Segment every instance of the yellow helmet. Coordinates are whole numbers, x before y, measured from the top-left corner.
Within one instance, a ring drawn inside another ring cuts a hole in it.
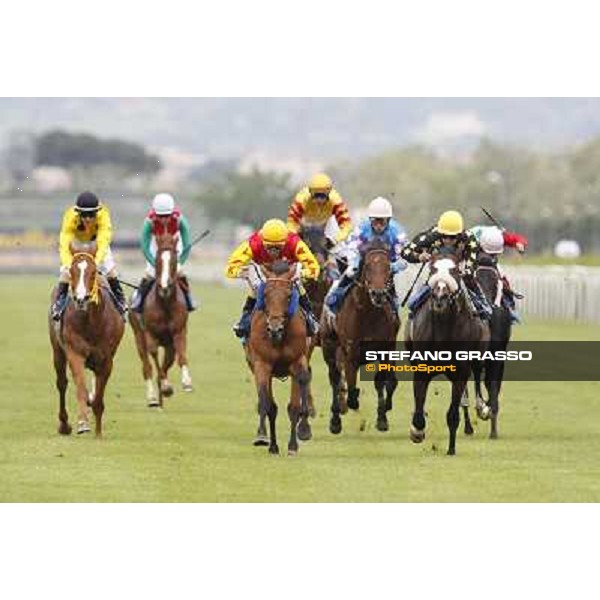
[[[279,219],[270,219],[264,223],[260,233],[264,242],[270,244],[284,244],[287,239],[289,231],[285,223]]]
[[[323,193],[328,194],[331,190],[333,186],[332,180],[327,174],[323,173],[318,173],[312,177],[309,183],[309,190],[311,194],[318,193]]]
[[[456,235],[462,233],[464,229],[463,217],[459,212],[452,210],[443,213],[438,220],[437,229],[439,233],[449,235]]]

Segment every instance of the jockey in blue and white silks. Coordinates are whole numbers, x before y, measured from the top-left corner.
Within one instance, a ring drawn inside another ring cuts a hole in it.
[[[326,305],[333,314],[337,313],[347,293],[354,282],[359,271],[364,248],[374,241],[379,241],[385,244],[389,249],[389,256],[392,271],[394,275],[402,271],[407,267],[407,262],[399,255],[408,238],[404,229],[392,216],[392,204],[386,199],[378,196],[369,204],[367,217],[358,224],[344,243],[338,245],[339,247],[332,250],[333,254],[346,261],[347,267],[340,279],[334,282],[325,300]],[[392,285],[392,297],[394,308],[398,310],[398,303],[394,286]]]

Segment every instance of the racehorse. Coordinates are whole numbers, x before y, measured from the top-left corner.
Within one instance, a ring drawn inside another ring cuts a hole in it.
[[[285,261],[277,261],[270,266],[262,265],[265,282],[259,292],[257,307],[252,317],[250,335],[245,348],[247,360],[254,376],[257,389],[260,420],[259,435],[267,417],[269,422],[269,452],[274,455],[279,453],[276,435],[276,418],[278,409],[273,396],[272,387],[272,377],[282,378],[292,375],[292,391],[288,408],[290,423],[290,438],[288,444],[288,455],[295,455],[298,450],[298,440],[309,440],[312,434],[308,421],[310,373],[308,363],[308,352],[309,348],[305,318],[297,306],[297,291],[294,286],[296,274],[296,265],[291,266]]]
[[[90,431],[88,406],[92,408],[95,419],[95,437],[102,437],[102,421],[105,389],[113,367],[113,359],[122,338],[124,330],[124,322],[113,301],[111,293],[104,279],[99,276],[95,262],[96,244],[87,244],[76,246],[71,244],[71,252],[73,256],[70,268],[70,284],[71,296],[60,322],[55,322],[49,314],[49,336],[52,347],[57,389],[59,393],[59,422],[58,433],[68,436],[72,431],[66,408],[66,391],[68,383],[66,369],[68,363],[77,392],[78,418],[77,433],[82,434]],[[86,368],[92,371],[95,377],[93,391],[89,392],[86,385]],[[52,303],[56,300],[57,289],[52,292]]]
[[[510,340],[512,328],[510,310],[502,304],[503,280],[494,262],[488,256],[483,256],[479,261],[475,276],[493,310],[490,322],[490,340],[489,351],[506,350]],[[497,422],[499,409],[499,396],[503,379],[505,363],[501,361],[485,360],[487,361],[474,361],[472,366],[475,385],[476,409],[480,419],[485,420],[491,419],[490,438],[495,440],[498,436]],[[482,371],[485,371],[485,385],[488,396],[488,403],[484,401],[481,391],[481,379]],[[465,418],[465,431],[471,430],[468,405],[463,407]]]
[[[310,299],[317,321],[321,321],[324,303],[327,293],[333,282],[332,271],[339,269],[336,259],[329,254],[330,246],[322,228],[316,227],[302,227],[301,236],[319,263],[320,269],[318,280],[310,280],[305,283],[306,291]],[[340,384],[340,402],[343,413],[347,412],[346,394],[347,390],[344,377]],[[311,338],[308,357],[310,363],[315,347],[322,345],[320,332]],[[311,417],[315,417],[314,400],[311,389],[309,393],[309,409]]]
[[[146,297],[142,315],[129,310],[129,318],[134,334],[138,353],[142,363],[142,371],[146,386],[146,396],[149,407],[163,407],[163,397],[169,397],[175,392],[168,380],[168,372],[176,358],[181,371],[182,390],[190,393],[193,389],[192,380],[187,358],[187,330],[188,312],[177,274],[177,239],[169,233],[157,237],[156,268],[156,281]],[[149,359],[151,355],[156,368],[158,395],[152,379],[152,366]],[[164,348],[164,356],[161,364],[159,357],[159,347]]]
[[[358,280],[348,294],[339,310],[334,324],[323,317],[321,342],[324,360],[328,366],[328,372],[332,393],[330,432],[337,435],[343,430],[340,415],[343,411],[340,401],[339,388],[344,374],[348,388],[348,407],[355,410],[359,408],[359,389],[356,385],[357,373],[361,363],[359,346],[361,342],[377,341],[382,344],[382,349],[394,349],[400,322],[391,298],[393,283],[388,246],[376,240],[364,248],[364,255]],[[389,427],[386,412],[392,409],[392,398],[398,383],[394,372],[377,372],[374,383],[378,395],[377,426],[378,431],[387,431]]]
[[[428,282],[431,292],[430,296],[407,324],[405,332],[405,346],[408,351],[450,351],[465,350],[466,345],[471,350],[484,350],[489,340],[489,327],[473,313],[464,283],[459,272],[459,260],[455,255],[447,253],[437,253],[430,262],[431,272]],[[454,455],[456,451],[456,433],[460,419],[460,403],[471,372],[471,364],[468,360],[462,361],[453,360],[452,364],[456,367],[455,371],[446,370],[443,374],[452,382],[452,391],[451,402],[446,417],[449,433],[448,455]],[[410,439],[418,444],[424,440],[426,423],[424,409],[428,387],[435,374],[427,372],[415,372],[413,379],[413,387],[415,407],[410,430]],[[423,361],[413,361],[414,364]]]

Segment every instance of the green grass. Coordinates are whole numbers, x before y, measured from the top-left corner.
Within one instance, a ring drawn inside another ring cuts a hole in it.
[[[447,433],[445,421],[449,383],[435,382],[428,404],[428,437],[422,445],[413,445],[407,438],[412,402],[409,383],[400,383],[387,435],[374,430],[375,396],[372,385],[363,384],[361,411],[344,417],[344,432],[337,438],[328,433],[328,392],[324,367],[319,353],[314,364],[314,388],[319,416],[313,422],[313,440],[302,445],[297,458],[268,456],[266,449],[251,446],[256,424],[254,391],[240,348],[229,326],[238,317],[243,291],[194,286],[203,308],[191,317],[190,353],[195,392],[185,395],[178,392],[161,411],[146,408],[139,364],[129,329],[120,347],[106,399],[105,438],[100,441],[90,436],[60,437],[56,432],[58,402],[46,329],[46,310],[51,280],[44,278],[4,278],[0,289],[3,323],[0,333],[0,500],[16,502],[119,502],[278,501],[600,501],[600,383],[508,382],[503,393],[499,441],[487,440],[488,423],[479,423],[474,438],[459,437],[456,457],[446,457]],[[530,323],[516,330],[518,339],[600,339],[600,327],[559,323]],[[280,407],[278,426],[281,449],[287,447],[288,425],[285,407],[289,382],[275,384]],[[76,415],[72,386],[68,387],[71,422]],[[173,371],[172,381],[179,382],[179,372]]]

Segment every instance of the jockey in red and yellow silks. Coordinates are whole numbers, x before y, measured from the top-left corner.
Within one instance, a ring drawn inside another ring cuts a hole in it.
[[[347,206],[338,191],[334,189],[331,179],[325,173],[320,173],[313,176],[309,184],[297,193],[289,209],[287,224],[290,230],[301,235],[304,228],[318,228],[324,231],[328,220],[333,216],[338,224],[339,231],[334,242],[344,241],[352,231],[352,225]]]
[[[231,255],[228,260],[225,272],[227,278],[236,278],[243,277],[247,278],[251,288],[249,295],[244,305],[241,319],[234,328],[236,335],[241,338],[247,338],[249,332],[251,315],[256,303],[256,296],[257,278],[252,276],[252,271],[247,269],[251,263],[268,265],[279,260],[286,260],[291,264],[301,264],[301,278],[306,279],[317,279],[320,271],[319,263],[306,244],[302,241],[298,235],[288,230],[284,222],[277,219],[271,219],[265,223],[261,230],[253,233],[248,239],[241,243]],[[311,304],[303,287],[299,282],[298,287],[300,294],[300,304],[306,315],[309,334],[314,335],[318,329],[318,325],[313,314]]]

